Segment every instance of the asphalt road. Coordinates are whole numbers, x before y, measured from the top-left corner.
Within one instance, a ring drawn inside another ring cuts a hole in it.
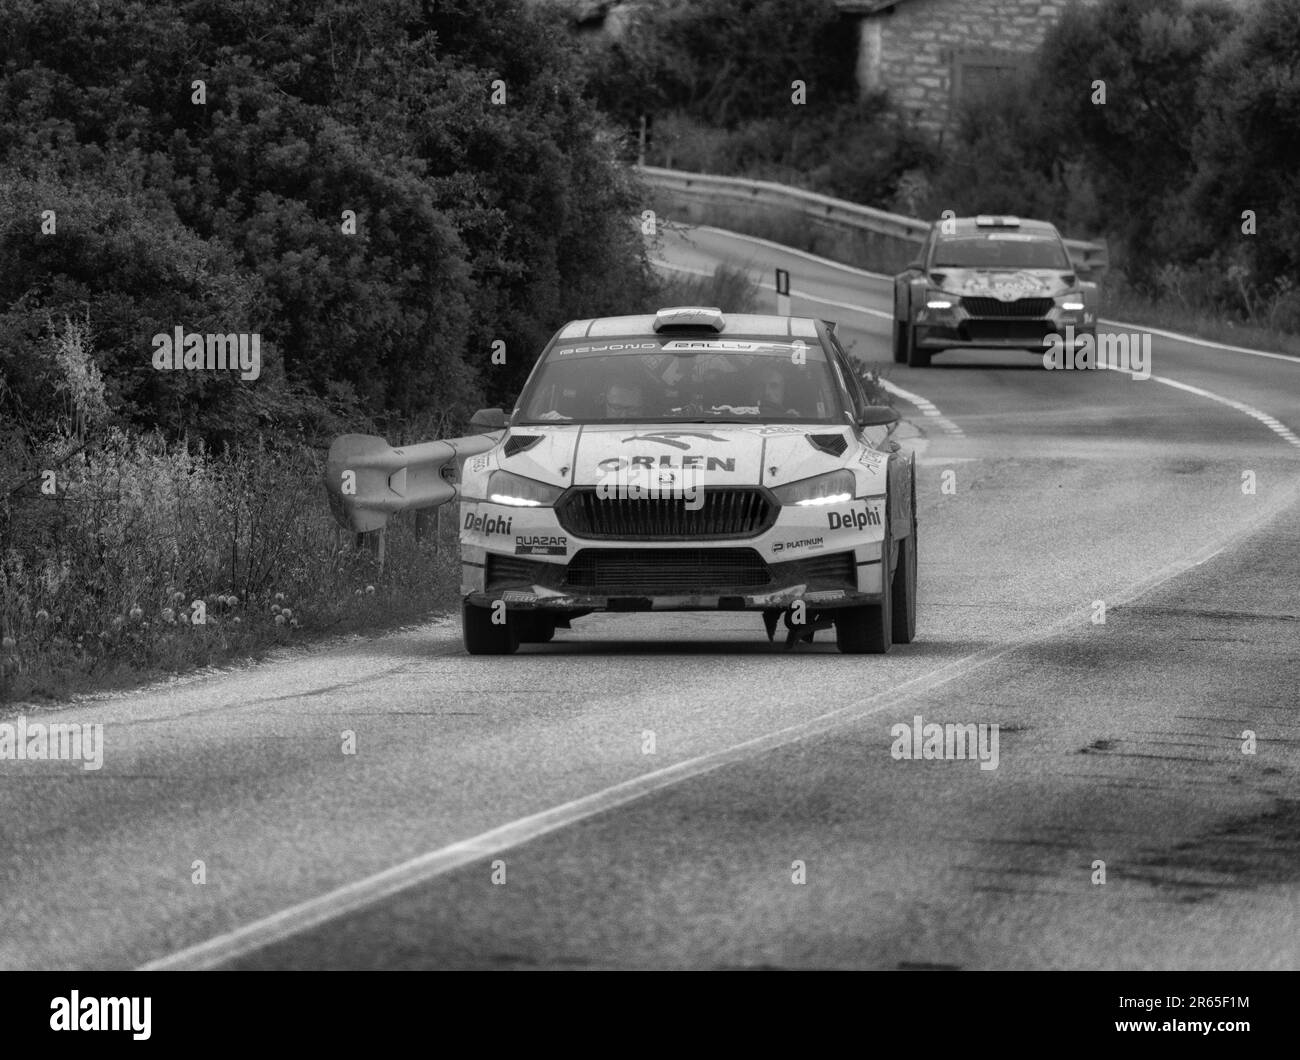
[[[941,354],[926,371],[891,364],[889,282],[711,230],[672,230],[658,253],[673,268],[709,270],[718,259],[792,271],[793,312],[837,319],[850,351],[879,366],[909,422],[900,433],[919,451],[920,589],[917,641],[882,658],[840,656],[826,637],[791,654],[767,644],[757,615],[596,615],[506,660],[463,655],[457,622],[343,642],[233,671],[27,714],[29,721],[103,722],[106,756],[98,772],[53,763],[0,761],[0,966],[11,968],[230,967],[623,967],[1300,968],[1300,438],[1300,363],[1155,336],[1151,380],[1112,371],[1048,372],[1028,353]],[[998,763],[894,759],[892,726],[922,721],[999,726]],[[344,731],[355,733],[356,754],[343,754]]]

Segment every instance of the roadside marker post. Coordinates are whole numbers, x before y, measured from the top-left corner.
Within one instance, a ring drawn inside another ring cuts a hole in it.
[[[788,270],[777,268],[775,272],[776,302],[776,311],[778,315],[786,316],[790,315],[789,276]]]

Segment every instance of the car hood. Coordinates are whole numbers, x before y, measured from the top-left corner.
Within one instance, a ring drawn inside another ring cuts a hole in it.
[[[515,446],[532,434],[542,436],[538,442],[512,456],[501,456],[499,467],[556,486],[599,485],[610,473],[638,468],[689,472],[700,485],[779,485],[833,470],[856,457],[861,448],[846,425],[761,425],[666,423],[643,425],[600,425],[522,426],[509,432]],[[809,435],[816,436],[832,453],[809,443]],[[835,454],[837,436],[844,440],[843,452]]]
[[[1012,301],[1022,298],[1054,296],[1073,290],[1076,285],[1065,281],[1064,277],[1069,274],[1057,270],[1035,269],[1012,270],[1002,269],[962,269],[946,267],[934,270],[944,277],[943,290],[962,295],[989,297],[1004,301]]]

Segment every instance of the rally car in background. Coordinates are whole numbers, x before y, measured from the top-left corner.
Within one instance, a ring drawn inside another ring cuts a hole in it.
[[[781,316],[726,314],[713,307],[673,307],[653,314],[572,321],[556,332],[537,361],[510,416],[500,409],[482,410],[472,422],[482,430],[503,432],[458,462],[464,644],[471,654],[508,654],[522,643],[546,641],[576,618],[598,611],[713,610],[761,612],[770,640],[784,617],[787,647],[832,627],[841,652],[880,653],[914,638],[917,567],[914,462],[888,437],[898,413],[871,403],[842,346],[825,321]],[[380,440],[350,435],[334,444],[327,482],[354,529],[373,528],[415,492],[450,500],[450,489],[428,474],[433,463],[450,464],[466,440],[423,445],[425,467],[410,470],[414,452],[363,453]],[[366,461],[382,475],[360,480],[348,464]],[[329,480],[350,481],[350,496]]]
[[[1054,334],[1079,346],[1087,334],[1095,342],[1097,322],[1097,285],[1080,279],[1058,230],[1048,222],[997,215],[935,221],[917,258],[894,281],[893,361],[926,368],[936,352],[959,347],[1023,349],[1041,354]]]

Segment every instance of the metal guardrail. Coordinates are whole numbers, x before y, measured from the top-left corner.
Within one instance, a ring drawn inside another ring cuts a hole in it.
[[[651,186],[688,200],[705,204],[747,205],[799,213],[811,220],[836,227],[867,232],[921,244],[930,228],[930,222],[869,207],[772,182],[688,172],[649,166],[634,167]],[[1065,240],[1066,247],[1079,272],[1098,275],[1109,265],[1107,244],[1076,240]]]

